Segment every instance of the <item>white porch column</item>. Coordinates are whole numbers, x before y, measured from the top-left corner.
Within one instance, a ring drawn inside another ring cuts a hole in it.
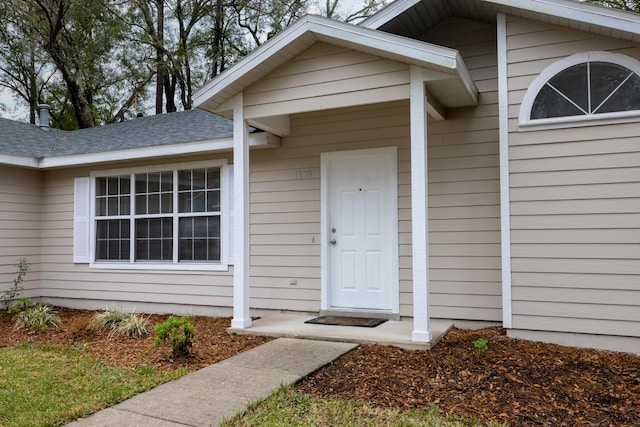
[[[249,271],[250,264],[249,255],[249,137],[248,124],[244,117],[243,96],[242,92],[233,99],[233,137],[234,185],[235,253],[233,296],[233,317],[231,327],[236,328],[247,328],[251,326],[249,291],[250,276]]]
[[[428,205],[427,154],[427,96],[425,84],[426,76],[424,70],[411,65],[410,72],[410,98],[411,176],[412,219],[413,303],[413,322],[412,341],[423,342],[430,342],[432,338],[430,326],[429,305],[429,267],[428,244]]]

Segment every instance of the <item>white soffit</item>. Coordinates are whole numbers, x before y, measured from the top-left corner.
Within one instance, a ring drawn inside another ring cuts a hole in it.
[[[481,0],[484,2],[496,5],[498,10],[506,13],[531,19],[538,19],[542,21],[624,39],[640,40],[640,15],[635,13],[597,5],[581,1],[569,0]],[[588,27],[578,25],[579,23],[586,24]],[[627,37],[619,33],[627,33]],[[570,25],[574,21],[576,25]],[[601,31],[605,28],[609,31]]]
[[[319,41],[368,53],[384,58],[444,73],[459,81],[460,97],[468,100],[468,105],[475,105],[477,101],[477,89],[461,56],[457,50],[443,47],[379,31],[348,24],[317,16],[307,15],[299,20],[257,49],[231,68],[209,82],[194,95],[194,106],[212,112],[220,112],[220,106],[236,94],[292,59]]]
[[[407,10],[417,4],[422,2],[422,0],[398,0],[394,1],[378,11],[374,14],[358,24],[360,26],[367,28],[375,29],[379,28]]]

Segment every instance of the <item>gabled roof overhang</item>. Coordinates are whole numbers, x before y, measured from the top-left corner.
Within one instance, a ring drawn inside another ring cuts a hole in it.
[[[478,91],[461,56],[457,50],[447,48],[379,31],[348,24],[317,16],[307,15],[296,22],[229,69],[208,83],[194,95],[194,105],[199,108],[222,115],[229,109],[224,104],[240,92],[305,51],[317,42],[323,42],[375,55],[379,57],[412,65],[434,72],[434,79],[447,82],[440,98],[437,81],[431,86],[427,84],[431,93],[445,108],[450,107],[469,106],[477,104]]]
[[[429,9],[429,15],[439,14],[445,16],[449,14],[459,15],[467,18],[484,21],[487,7],[498,13],[498,12],[603,35],[609,37],[631,40],[635,42],[640,41],[640,15],[633,13],[582,1],[568,0],[467,0],[463,2],[450,2],[446,0],[397,0],[359,24],[364,27],[372,29],[381,29],[392,32],[411,32],[411,28],[407,28],[407,23],[412,26],[416,16],[425,13],[425,8]],[[404,13],[413,13],[414,19],[399,19]],[[407,12],[413,8],[415,12]],[[425,31],[422,25],[420,31]]]

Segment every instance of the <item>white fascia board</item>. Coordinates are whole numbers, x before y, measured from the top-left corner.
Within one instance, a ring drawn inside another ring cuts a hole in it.
[[[595,5],[584,2],[578,2],[570,0],[481,0],[490,3],[563,18],[636,34],[640,34],[640,15],[633,13]]]
[[[426,68],[433,66],[449,71],[453,75],[458,75],[474,93],[475,87],[469,73],[457,50],[371,29],[344,23],[319,16],[306,15],[243,59],[224,73],[210,81],[194,95],[194,106],[204,108],[204,104],[211,98],[226,91],[237,93],[261,77],[260,73],[273,67],[264,67],[270,60],[282,62],[282,56],[278,54],[288,46],[306,36],[311,42],[322,40],[337,45],[370,52],[378,51],[380,56]],[[300,54],[305,48],[304,43],[298,46],[299,51],[288,51],[289,55]],[[228,100],[223,98],[215,108]],[[252,79],[251,73],[256,73]],[[235,85],[242,81],[239,87]]]
[[[184,155],[225,151],[233,150],[233,137],[220,139],[200,141],[196,142],[139,148],[97,153],[64,156],[38,159],[36,167],[43,169],[84,165],[117,161],[133,160]],[[274,148],[280,146],[280,138],[267,132],[250,134],[249,141],[250,148]]]
[[[24,156],[6,155],[0,155],[0,164],[3,165],[15,166],[31,168],[38,168],[39,166],[38,160],[36,158]]]
[[[391,3],[380,10],[373,15],[362,21],[358,25],[366,28],[377,29],[384,25],[413,6],[421,2],[423,0],[399,0]]]

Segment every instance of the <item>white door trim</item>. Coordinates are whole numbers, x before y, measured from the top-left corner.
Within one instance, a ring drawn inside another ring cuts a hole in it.
[[[329,279],[329,264],[330,250],[329,241],[330,237],[329,222],[328,165],[329,161],[337,159],[352,159],[356,160],[364,156],[379,155],[385,156],[389,162],[390,169],[391,191],[390,197],[393,202],[389,214],[393,225],[389,243],[391,255],[391,263],[392,285],[391,293],[392,297],[390,314],[399,314],[399,284],[398,239],[398,208],[397,163],[397,147],[384,147],[382,148],[368,149],[321,153],[321,310],[332,310]]]

